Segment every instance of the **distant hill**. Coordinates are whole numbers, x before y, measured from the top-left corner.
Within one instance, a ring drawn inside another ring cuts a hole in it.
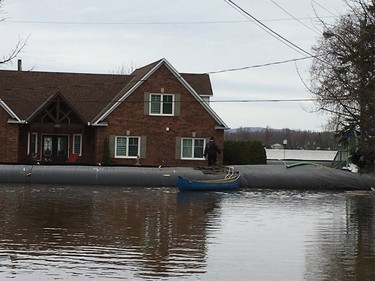
[[[233,133],[234,133],[240,130],[251,132],[260,132],[265,130],[265,128],[261,127],[241,127],[239,128],[229,129],[228,132]]]
[[[282,131],[283,129],[266,128],[262,127],[239,127],[241,128],[236,128],[230,129],[226,132],[233,133],[235,133],[239,131],[252,132],[263,132],[267,129],[273,131]]]

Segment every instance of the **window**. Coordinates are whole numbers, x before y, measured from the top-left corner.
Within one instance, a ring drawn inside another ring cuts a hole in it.
[[[73,137],[73,144],[72,153],[74,154],[78,154],[80,157],[82,154],[82,135],[80,134],[74,134]]]
[[[46,156],[52,156],[52,142],[53,140],[51,136],[46,136],[45,138],[44,136],[43,145],[43,155]]]
[[[151,94],[150,97],[150,108],[149,106],[150,111],[150,115],[173,115],[174,113],[174,95],[168,94]]]
[[[27,154],[35,155],[37,152],[37,135],[38,137],[37,133],[29,133],[28,138],[29,145],[28,146],[28,150]]]
[[[67,154],[67,137],[65,136],[58,136],[57,139],[57,156],[66,156]]]
[[[118,158],[135,158],[140,155],[140,139],[141,138],[137,137],[119,136],[115,136],[115,157]]]
[[[204,155],[205,139],[187,138],[182,138],[181,141],[181,159],[197,159],[201,160],[204,159]]]

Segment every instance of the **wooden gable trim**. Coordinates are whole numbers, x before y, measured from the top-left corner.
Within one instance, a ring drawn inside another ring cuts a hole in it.
[[[34,118],[40,113],[44,110],[52,103],[56,101],[57,101],[58,98],[60,98],[62,102],[66,104],[69,108],[71,113],[72,111],[82,122],[84,124],[86,123],[84,119],[74,108],[68,101],[61,93],[60,91],[59,91],[52,95],[44,102],[27,118],[27,122],[29,122]]]

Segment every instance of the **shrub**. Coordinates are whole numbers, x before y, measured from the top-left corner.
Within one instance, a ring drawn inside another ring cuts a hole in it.
[[[260,164],[266,164],[266,153],[264,147],[260,141],[224,141],[224,165],[239,165]]]

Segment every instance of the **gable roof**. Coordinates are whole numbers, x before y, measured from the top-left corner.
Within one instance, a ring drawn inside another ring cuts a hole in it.
[[[212,91],[211,84],[209,80],[209,76],[206,74],[181,74],[177,72],[174,67],[164,58],[155,62],[138,69],[132,73],[133,78],[123,90],[115,97],[114,101],[105,108],[103,110],[93,121],[93,125],[98,125],[130,95],[145,81],[156,71],[163,65],[167,67],[176,78],[192,95],[205,109],[214,119],[218,124],[218,128],[227,129],[228,127],[224,122],[214,111],[202,98],[198,92],[191,86],[194,84],[197,89],[204,91],[203,95],[212,95]],[[207,86],[199,86],[202,82],[202,77],[206,82]],[[192,84],[188,84],[187,80],[189,80]]]
[[[26,123],[50,100],[58,94],[77,112],[79,112],[81,117],[86,124],[98,125],[123,101],[133,92],[162,65],[165,65],[173,74],[202,105],[216,121],[218,123],[218,127],[227,128],[225,124],[215,112],[202,99],[200,95],[212,95],[211,83],[207,74],[180,74],[172,67],[166,59],[162,59],[137,69],[130,75],[96,74],[24,71],[18,71],[0,70],[0,105],[10,116],[12,120],[9,122]]]

